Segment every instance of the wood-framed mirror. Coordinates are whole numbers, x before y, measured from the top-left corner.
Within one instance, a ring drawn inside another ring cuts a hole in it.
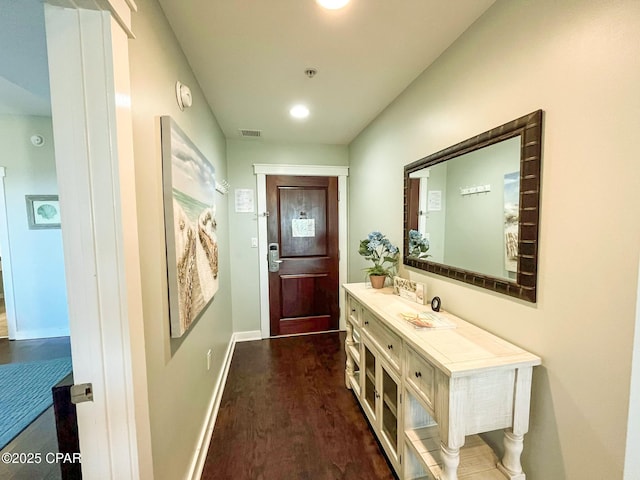
[[[543,111],[538,110],[409,164],[404,167],[404,244],[403,263],[408,266],[430,272],[531,302],[536,302],[542,127]]]

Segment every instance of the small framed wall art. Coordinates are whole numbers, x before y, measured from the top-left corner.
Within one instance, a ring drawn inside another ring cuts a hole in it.
[[[58,195],[25,195],[28,223],[29,229],[51,229],[60,228],[60,213]]]
[[[400,296],[400,297],[408,299],[420,304],[425,304],[426,292],[426,286],[421,283],[402,278],[398,276],[393,276],[393,293]]]

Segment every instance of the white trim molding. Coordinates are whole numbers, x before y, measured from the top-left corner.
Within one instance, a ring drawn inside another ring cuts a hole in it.
[[[347,177],[348,173],[349,167],[345,166],[304,165],[276,164],[254,164],[254,174],[275,175],[310,176],[328,176]]]
[[[45,3],[74,10],[79,9],[102,11],[106,11],[110,12],[114,19],[126,34],[130,38],[135,38],[133,34],[131,23],[131,13],[137,11],[137,6],[134,0],[45,0]]]
[[[640,459],[637,453],[640,446],[640,263],[639,261],[638,272],[638,281],[635,322],[635,328],[631,364],[631,374],[629,404],[625,458],[623,480],[634,480],[640,471]]]
[[[254,331],[249,331],[235,332],[234,337],[236,342],[242,342],[260,340],[262,339],[261,332],[259,329]]]
[[[0,169],[0,251],[2,255],[2,278],[4,282],[4,295],[8,332],[8,339],[16,339],[17,328],[17,324],[13,283],[13,278],[11,258],[11,249],[9,233],[5,192],[4,179],[6,175],[6,169],[3,165]]]
[[[74,382],[93,384],[93,401],[77,404],[77,411],[83,478],[115,478],[125,480],[153,478],[153,469],[145,352],[133,151],[133,138],[130,102],[117,101],[130,96],[128,34],[112,15],[111,10],[90,9],[84,8],[65,8],[44,4],[57,178],[62,218],[62,232],[68,300]]]
[[[338,211],[339,233],[339,285],[346,283],[347,277],[347,214],[348,210],[347,199],[347,180],[349,167],[345,166],[303,165],[274,164],[254,164],[254,174],[256,174],[257,190],[258,231],[259,247],[258,253],[259,257],[260,307],[260,317],[262,338],[270,338],[269,313],[269,303],[267,249],[267,219],[265,215],[266,209],[266,175],[317,176],[338,177]],[[340,318],[339,328],[343,330],[347,327],[344,315],[344,297],[339,294]]]
[[[49,338],[62,337],[69,336],[69,328],[40,328],[42,329],[26,330],[21,330],[16,332],[14,337],[11,337],[11,339],[16,340],[23,340],[36,339]]]

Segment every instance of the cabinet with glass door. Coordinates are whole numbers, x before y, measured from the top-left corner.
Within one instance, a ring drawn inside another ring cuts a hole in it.
[[[401,399],[400,378],[393,367],[388,364],[376,348],[371,343],[365,336],[363,341],[362,388],[361,403],[364,411],[375,431],[388,457],[398,472],[400,468],[399,439],[399,431],[401,408],[399,408]]]

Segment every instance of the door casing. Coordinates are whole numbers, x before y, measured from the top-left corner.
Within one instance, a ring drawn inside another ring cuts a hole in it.
[[[83,478],[116,478],[126,480],[153,478],[149,405],[147,386],[135,185],[128,46],[131,37],[130,18],[136,2],[49,0],[44,4],[56,165],[62,220],[62,231],[68,299],[74,382],[93,384],[93,401],[78,404],[77,408]]]
[[[260,311],[261,334],[262,338],[270,338],[269,291],[269,283],[267,257],[267,226],[266,175],[275,175],[338,177],[338,212],[339,234],[339,286],[347,282],[347,187],[348,167],[344,166],[298,165],[272,164],[254,164],[254,172],[257,178],[258,251],[259,257]],[[341,331],[347,327],[344,315],[344,295],[339,295],[340,316],[339,327]]]

